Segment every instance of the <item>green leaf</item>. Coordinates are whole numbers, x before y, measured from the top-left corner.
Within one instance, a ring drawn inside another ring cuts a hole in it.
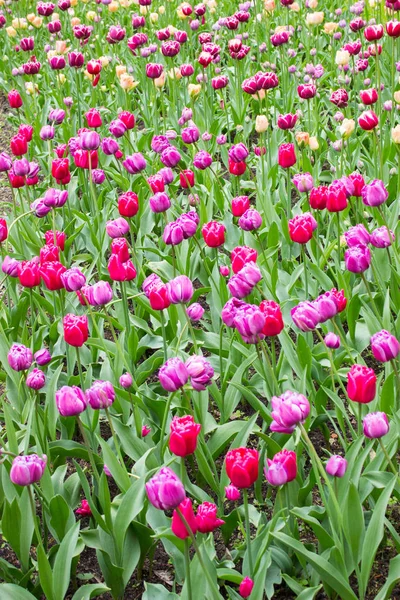
[[[357,600],[356,596],[349,585],[348,581],[343,576],[330,562],[323,557],[316,554],[306,549],[303,544],[291,537],[283,533],[279,533],[273,532],[271,535],[283,543],[296,552],[301,557],[305,559],[318,573],[323,581],[333,588],[341,599],[342,600]]]
[[[75,555],[80,526],[80,522],[78,522],[68,531],[59,547],[54,564],[53,575],[53,596],[55,600],[63,600],[69,586],[71,565],[72,560]]]
[[[0,586],[0,596],[1,600],[38,600],[30,592],[22,588],[17,585],[9,583],[2,583]]]
[[[94,584],[87,584],[79,588],[75,593],[72,598],[72,600],[89,600],[98,596],[101,594],[106,592],[111,589],[105,585],[100,583]]]
[[[99,436],[97,436],[103,452],[104,463],[105,463],[111,472],[118,486],[121,490],[126,492],[131,486],[131,482],[126,470],[125,466],[121,466],[115,454],[105,440],[104,440]]]
[[[145,582],[145,591],[142,597],[142,600],[175,600],[180,597],[176,594],[168,591],[164,586],[157,584],[153,584]]]
[[[144,480],[141,479],[135,480],[124,496],[116,514],[114,526],[115,543],[122,553],[126,531],[131,523],[143,508],[145,496],[145,489]]]
[[[390,560],[389,566],[389,570],[387,579],[384,585],[376,596],[375,595],[375,600],[389,600],[392,590],[394,586],[400,579],[400,556],[398,555]]]
[[[343,517],[344,531],[352,553],[354,565],[358,565],[359,559],[359,554],[363,546],[364,530],[364,515],[360,498],[356,486],[351,481],[348,491],[345,508],[343,512]]]
[[[40,584],[47,600],[55,600],[53,594],[53,575],[51,567],[47,556],[41,542],[37,548],[38,571],[39,571]]]
[[[372,516],[366,531],[364,543],[362,551],[361,562],[361,569],[359,585],[363,593],[366,591],[370,575],[371,570],[376,553],[382,539],[384,531],[384,522],[387,505],[397,478],[393,476],[391,483],[384,489],[375,505]]]
[[[319,585],[319,586],[312,587],[302,591],[297,597],[297,600],[313,600],[318,592],[321,590],[322,586],[323,585]]]
[[[75,523],[75,518],[71,508],[62,495],[55,495],[51,500],[49,505],[50,519],[50,527],[53,531],[59,543],[60,543],[66,534]]]

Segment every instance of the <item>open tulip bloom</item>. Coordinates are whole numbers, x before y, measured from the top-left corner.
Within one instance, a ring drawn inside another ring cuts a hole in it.
[[[41,0],[0,3],[1,136],[0,295],[0,533],[0,599],[131,597],[200,600],[324,597],[357,600],[395,598],[399,591],[397,500],[399,491],[400,303],[399,284],[400,112],[400,1],[254,0],[161,3],[154,0]]]

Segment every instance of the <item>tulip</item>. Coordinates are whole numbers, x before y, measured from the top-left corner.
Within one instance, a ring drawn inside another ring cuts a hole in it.
[[[293,183],[299,192],[308,192],[312,190],[314,186],[312,177],[310,173],[301,173],[295,175],[292,179]],[[309,214],[308,212],[304,214]]]
[[[46,262],[50,262],[55,261],[59,262],[59,248],[51,243],[47,244],[40,249],[40,262],[43,266]]]
[[[326,347],[330,349],[338,349],[340,346],[340,337],[335,334],[331,332],[330,332],[325,336],[324,340]]]
[[[112,254],[110,258],[107,266],[110,277],[113,281],[129,281],[135,278],[137,273],[135,268],[131,260],[129,260],[122,262],[117,254]]]
[[[63,318],[64,338],[66,343],[75,347],[80,347],[87,341],[88,337],[88,320],[86,315],[80,315],[68,314]]]
[[[171,302],[169,294],[167,285],[163,285],[154,286],[149,293],[148,296],[151,308],[154,310],[165,310],[170,306]]]
[[[147,496],[150,502],[154,507],[160,510],[169,510],[174,509],[179,506],[186,496],[183,484],[177,475],[170,469],[165,467],[164,467],[145,484]]]
[[[257,251],[254,249],[247,246],[235,247],[231,253],[231,258],[232,270],[236,275],[248,262],[256,262],[257,258]]]
[[[400,351],[400,344],[398,340],[386,330],[381,330],[373,335],[370,340],[372,353],[377,361],[382,362],[387,362],[396,358]]]
[[[367,110],[362,113],[358,119],[358,123],[363,130],[368,131],[372,130],[373,129],[378,125],[379,121],[378,116],[371,110]]]
[[[199,217],[195,211],[191,211],[180,215],[176,221],[177,225],[181,227],[184,235],[184,239],[188,239],[195,235],[199,221]]]
[[[17,90],[13,89],[8,94],[8,101],[11,109],[19,109],[23,104],[22,98]]]
[[[91,407],[96,410],[109,408],[113,403],[115,399],[115,391],[111,382],[107,381],[98,380],[93,382],[92,386],[86,390],[86,397]]]
[[[297,475],[297,457],[295,452],[284,449],[273,456],[273,459],[267,459],[267,464],[264,470],[267,481],[274,486],[281,486],[294,480]]]
[[[164,192],[158,192],[149,198],[149,202],[150,208],[152,212],[157,213],[161,213],[167,211],[171,206],[171,202],[169,196]]]
[[[172,304],[187,303],[191,300],[194,292],[193,285],[190,279],[186,275],[181,275],[170,281],[167,285],[168,295],[170,300]]]
[[[347,375],[347,394],[352,401],[363,404],[369,403],[375,398],[377,378],[373,369],[362,365],[354,364],[351,368]]]
[[[327,198],[326,207],[329,212],[339,212],[345,210],[348,204],[346,192],[344,186],[339,184],[331,184],[328,188],[327,194]]]
[[[297,159],[296,158],[294,146],[292,143],[287,143],[279,146],[278,151],[278,165],[285,169],[289,168],[295,164]]]
[[[139,209],[139,203],[138,196],[134,192],[128,191],[121,195],[118,199],[118,210],[120,214],[125,217],[132,217],[136,215]]]
[[[13,165],[12,160],[9,156],[9,155],[4,152],[3,151],[0,155],[0,172],[4,172],[9,171],[12,167]]]
[[[212,247],[218,247],[225,243],[225,228],[224,224],[216,221],[211,221],[203,226],[201,231],[204,240],[207,246]]]
[[[202,150],[198,152],[197,152],[193,160],[193,164],[196,168],[200,170],[204,170],[212,165],[212,158],[210,154],[207,152]]]
[[[344,256],[345,260],[346,269],[354,273],[362,273],[368,269],[370,265],[371,261],[371,252],[367,246],[359,245],[347,249]]]
[[[51,361],[51,355],[49,351],[45,348],[38,350],[34,355],[34,358],[36,362],[39,366],[43,366],[47,364]]]
[[[221,519],[217,518],[218,507],[213,503],[206,501],[199,505],[197,509],[196,519],[197,529],[199,531],[202,533],[208,533],[212,532],[226,522]]]
[[[25,287],[30,288],[36,287],[40,284],[41,278],[39,266],[33,259],[29,261],[23,261],[18,264],[18,276],[20,284]]]
[[[127,128],[124,122],[119,119],[116,120],[111,122],[109,126],[109,130],[111,134],[118,138],[122,137],[126,132]],[[106,149],[109,150],[108,146]],[[112,153],[115,154],[115,152]]]
[[[83,517],[89,517],[93,514],[92,513],[90,506],[87,500],[84,498],[81,502],[81,506],[77,509],[76,508],[75,513]],[[107,475],[106,469],[111,476],[111,474],[109,470],[105,465],[104,467],[104,471]]]
[[[171,245],[177,245],[181,243],[185,237],[183,229],[178,222],[172,222],[167,224],[164,230],[163,235],[163,240],[166,244]]]
[[[181,134],[182,138],[182,141],[186,144],[190,144],[195,143],[199,140],[200,134],[199,130],[196,126],[192,125],[182,130]]]
[[[117,237],[119,238],[114,238],[111,244],[111,253],[118,255],[119,259],[123,263],[129,260],[130,256],[129,246],[127,240],[122,237]]]
[[[56,404],[59,412],[63,417],[76,416],[86,410],[88,404],[88,400],[83,391],[79,387],[75,386],[70,387],[68,386],[64,386],[56,392]]]
[[[131,174],[138,174],[146,168],[146,161],[141,153],[135,153],[127,157],[122,163],[126,170]]]
[[[181,520],[180,515],[177,510],[174,510],[172,520],[171,527],[172,531],[178,538],[183,539],[190,537],[190,534],[188,530],[187,525],[188,525],[193,535],[196,534],[197,528],[197,522],[193,510],[192,502],[189,498],[185,498],[178,506],[179,511],[183,516],[185,520],[185,523]]]
[[[329,458],[326,464],[326,473],[334,477],[342,478],[345,474],[347,469],[348,464],[346,459],[338,455],[334,455]]]
[[[243,447],[241,447],[228,451],[225,460],[225,465],[227,474],[232,484],[240,489],[250,488],[258,478],[259,468],[259,456],[257,450]]]
[[[227,500],[232,501],[236,501],[240,499],[241,495],[239,489],[235,486],[231,484],[229,484],[229,485],[225,487],[225,496]]]
[[[135,126],[135,122],[136,122],[134,114],[128,111],[122,111],[122,112],[118,114],[118,119],[123,122],[127,129],[128,130],[132,130]]]
[[[254,582],[250,577],[246,576],[242,580],[239,587],[239,595],[243,598],[248,598],[251,594],[254,586]]]
[[[161,385],[166,391],[175,392],[186,384],[189,378],[189,373],[184,363],[177,357],[172,358],[167,360],[165,364],[160,369],[158,375]]]
[[[351,247],[360,245],[364,246],[371,242],[371,237],[363,224],[359,224],[352,227],[346,232],[344,234],[345,239],[348,246]]]
[[[287,391],[279,397],[273,396],[271,400],[272,410],[271,415],[273,420],[270,427],[271,431],[288,434],[293,432],[295,428],[299,423],[303,423],[309,414],[310,410],[310,404],[306,397],[296,392]]]
[[[52,261],[48,262],[44,262],[40,268],[40,274],[48,290],[53,291],[59,290],[64,288],[64,285],[61,276],[66,271],[66,267],[61,263],[57,261]]]
[[[305,244],[312,239],[312,235],[317,226],[317,222],[311,214],[312,213],[307,212],[296,216],[288,221],[289,234],[292,241],[302,244]]]
[[[319,322],[322,323],[328,320],[333,318],[338,312],[338,308],[336,298],[334,294],[330,290],[321,295],[314,301],[312,303],[314,307],[315,307],[319,314]]]
[[[46,378],[44,372],[37,368],[34,368],[27,376],[26,381],[26,385],[30,388],[35,390],[39,390],[43,388],[45,384]]]
[[[387,416],[384,412],[373,412],[366,415],[363,420],[363,432],[365,436],[371,439],[376,439],[380,438],[384,436],[388,433],[389,429],[389,422]]]
[[[193,304],[189,306],[186,310],[187,315],[191,321],[199,321],[201,320],[203,316],[205,311],[203,307],[198,303],[193,303]]]
[[[7,359],[9,364],[12,369],[16,371],[20,371],[29,369],[33,361],[33,355],[31,350],[22,344],[14,343],[11,347],[7,355]]]
[[[379,24],[375,25],[372,25],[365,27],[364,32],[364,36],[367,41],[371,42],[375,42],[383,37],[384,33],[383,25]]]
[[[314,305],[310,302],[305,301],[298,304],[298,305],[291,309],[291,316],[295,324],[300,330],[305,332],[310,331],[316,328],[320,321],[320,316],[317,310]]]
[[[10,472],[10,478],[13,483],[20,486],[27,486],[38,482],[42,477],[47,463],[47,459],[46,455],[39,456],[35,454],[24,456],[16,456],[13,460]]]
[[[180,174],[180,184],[182,188],[187,189],[193,187],[195,183],[195,179],[193,171],[189,170],[182,170]]]
[[[228,153],[229,159],[235,162],[239,163],[245,160],[249,154],[249,152],[247,148],[243,143],[238,143],[240,144],[233,145],[228,151]]]
[[[240,228],[246,231],[252,231],[258,229],[262,224],[262,218],[259,212],[253,209],[248,209],[240,218],[238,223]]]
[[[232,210],[232,214],[236,217],[240,217],[250,208],[250,204],[248,196],[240,196],[233,198],[231,204]]]
[[[105,281],[99,281],[91,286],[87,287],[85,291],[85,295],[87,296],[88,302],[91,306],[102,306],[108,303],[112,300],[113,296],[113,292],[111,287],[109,283]]]
[[[204,391],[209,384],[210,386],[212,378],[214,374],[214,370],[208,360],[201,356],[192,355],[186,362],[185,365],[188,373],[191,379],[191,384],[193,388],[197,391]]]
[[[173,168],[181,161],[181,156],[177,149],[170,145],[161,152],[160,157],[161,162],[168,168]]]
[[[362,201],[366,206],[370,206],[374,207],[379,206],[385,202],[388,198],[389,194],[383,182],[378,179],[374,179],[371,183],[364,186],[361,193]]]
[[[10,141],[10,147],[11,151],[14,156],[21,156],[27,153],[28,148],[28,144],[25,137],[20,134],[16,134],[18,135],[13,136]]]
[[[169,447],[170,451],[177,456],[184,457],[195,452],[197,445],[197,438],[201,429],[201,425],[195,423],[193,418],[190,414],[182,417],[174,417],[171,423],[170,428],[171,434],[170,432]]]
[[[339,108],[344,108],[347,106],[349,98],[348,95],[347,91],[344,89],[338,89],[331,94],[330,98],[330,102],[331,102]]]
[[[228,288],[231,294],[235,297],[241,299],[249,295],[255,286],[262,278],[261,272],[257,265],[253,262],[247,262],[238,273],[232,276],[228,283]]]
[[[260,303],[260,309],[263,314],[265,319],[264,324],[262,331],[262,334],[268,337],[273,337],[280,334],[284,327],[281,309],[277,302],[265,300]]]

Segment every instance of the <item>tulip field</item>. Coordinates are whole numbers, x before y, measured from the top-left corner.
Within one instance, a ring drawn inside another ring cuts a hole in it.
[[[295,600],[400,600],[400,245],[400,0],[273,0],[178,2],[171,0],[0,0],[0,600],[175,600]]]

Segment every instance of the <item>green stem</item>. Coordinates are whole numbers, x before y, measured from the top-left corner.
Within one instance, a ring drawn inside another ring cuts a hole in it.
[[[185,562],[186,576],[186,580],[188,595],[188,600],[193,600],[192,587],[191,579],[190,566],[190,556],[189,551],[190,543],[188,538],[187,537],[184,541]]]
[[[251,543],[250,524],[249,514],[248,499],[248,490],[244,488],[243,493],[243,502],[245,517],[246,540],[247,546],[248,557],[249,565],[250,576],[253,580],[254,574],[253,562],[252,553]]]
[[[308,289],[308,283],[307,262],[307,257],[304,245],[305,244],[301,244],[301,251],[303,262],[305,291],[306,299],[307,301],[309,296]]]
[[[163,461],[165,449],[164,446],[164,440],[167,420],[172,400],[175,395],[176,392],[172,392],[174,393],[170,394],[167,400],[166,405],[164,411],[163,418],[160,431],[160,455],[161,461]]]
[[[163,344],[164,358],[164,362],[166,362],[168,358],[167,344],[165,326],[165,320],[163,311],[160,311],[160,319],[162,332]]]
[[[105,410],[106,415],[110,428],[110,429],[114,443],[117,453],[122,465],[124,465],[123,459],[122,458],[120,446],[116,434],[112,421],[110,413],[108,407],[106,407]]]
[[[80,382],[81,388],[83,392],[84,390],[84,381],[83,377],[82,366],[80,356],[80,351],[79,347],[76,347],[76,353],[78,369]]]
[[[127,337],[129,341],[130,333],[130,327],[129,312],[127,295],[126,286],[126,282],[120,282],[121,295],[122,297],[124,313],[125,321],[125,325],[127,333]]]
[[[82,438],[87,449],[89,457],[89,459],[93,472],[94,475],[97,481],[98,483],[99,481],[99,474],[94,460],[94,456],[87,437],[86,434],[85,429],[82,422],[79,417],[80,416],[76,416],[76,418],[80,432],[81,432]]]
[[[27,488],[31,507],[35,533],[37,538],[37,543],[38,545],[42,544],[42,536],[40,530],[36,513],[36,508],[34,494],[32,490],[31,485],[28,485]]]
[[[369,285],[365,276],[363,272],[360,274],[366,288],[369,297],[371,301],[371,304],[373,308],[373,310],[381,327],[383,327],[383,324],[381,316],[380,316],[374,299],[371,292]]]
[[[384,454],[390,468],[394,474],[397,478],[397,479],[400,484],[400,478],[399,473],[392,461],[388,453],[386,448],[383,443],[381,438],[378,438],[378,442]]]

